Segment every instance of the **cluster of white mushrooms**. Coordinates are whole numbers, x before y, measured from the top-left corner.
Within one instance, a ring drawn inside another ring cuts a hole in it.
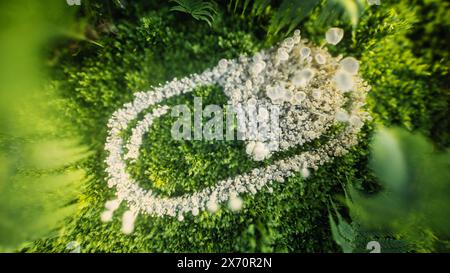
[[[250,141],[247,146],[247,151],[254,160],[264,160],[274,152],[306,143],[318,138],[333,126],[336,120],[336,115],[338,121],[347,121],[356,126],[362,126],[359,110],[364,101],[364,97],[356,94],[360,92],[365,93],[364,83],[357,75],[359,63],[354,57],[340,58],[333,58],[325,49],[315,47],[300,38],[300,30],[296,30],[293,37],[285,39],[278,48],[258,53],[251,58],[243,57],[238,60],[220,60],[218,69],[223,72],[223,76],[218,81],[233,105],[248,104],[266,106],[270,104],[279,105],[281,109],[279,118],[281,133],[269,132],[273,134],[266,137],[266,141]],[[326,34],[326,39],[330,44],[335,45],[343,38],[343,30],[338,28],[331,28]],[[352,95],[355,99],[349,113],[342,106],[347,102],[345,93],[355,91]],[[252,139],[253,131],[244,126],[242,132],[244,139]]]
[[[270,184],[276,182],[282,183],[286,178],[299,173],[306,179],[314,169],[336,157],[344,155],[357,141],[357,135],[366,120],[371,117],[361,108],[365,102],[365,97],[370,88],[358,74],[359,62],[351,57],[332,57],[325,48],[314,46],[306,40],[301,39],[300,31],[296,30],[293,36],[286,39],[276,48],[260,52],[251,57],[242,56],[233,60],[221,60],[217,66],[200,74],[194,74],[182,79],[176,79],[150,91],[136,93],[134,101],[126,104],[114,113],[108,123],[109,131],[105,147],[108,154],[106,159],[108,179],[108,186],[116,189],[116,199],[106,202],[106,209],[101,216],[102,221],[110,221],[115,211],[124,200],[129,209],[122,217],[122,231],[127,234],[133,231],[135,218],[140,213],[156,216],[170,216],[182,221],[186,215],[197,215],[205,210],[213,213],[219,209],[221,203],[227,202],[230,209],[237,210],[242,209],[243,201],[239,196],[243,194],[255,194],[264,187],[272,193]],[[219,181],[213,186],[205,188],[194,193],[175,197],[162,197],[149,190],[142,189],[138,184],[126,171],[127,160],[136,160],[139,156],[139,151],[144,135],[150,128],[153,120],[167,112],[169,107],[159,104],[168,98],[189,92],[200,85],[220,84],[232,104],[249,103],[259,105],[275,104],[281,109],[280,116],[281,133],[276,138],[265,141],[247,141],[246,151],[255,160],[263,160],[269,157],[272,153],[307,143],[325,134],[335,125],[345,125],[336,136],[314,151],[307,151],[285,159],[279,160],[268,166]],[[343,37],[343,30],[338,28],[330,28],[325,35],[328,44],[336,45]],[[151,107],[152,111],[144,116],[132,130],[132,136],[125,142],[121,133],[128,128],[129,123],[138,119],[139,113]]]

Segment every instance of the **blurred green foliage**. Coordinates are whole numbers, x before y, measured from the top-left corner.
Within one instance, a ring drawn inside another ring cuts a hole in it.
[[[74,213],[77,208],[76,199],[83,181],[83,172],[73,164],[79,161],[87,154],[86,149],[80,146],[75,135],[68,134],[63,128],[68,128],[68,125],[57,118],[57,113],[51,109],[51,101],[57,99],[51,88],[46,88],[44,65],[45,58],[43,51],[49,41],[62,34],[61,31],[70,24],[71,13],[62,13],[63,5],[54,1],[16,1],[12,2],[0,2],[0,23],[2,27],[0,31],[0,58],[1,62],[0,73],[0,252],[14,250],[26,243],[46,235],[60,227],[66,217]]]
[[[418,252],[448,251],[450,246],[448,241],[450,221],[448,217],[450,213],[450,205],[448,201],[448,195],[450,188],[448,181],[450,174],[450,151],[437,152],[429,142],[421,135],[415,135],[400,129],[386,129],[382,127],[377,129],[371,147],[372,153],[370,166],[374,171],[383,187],[382,191],[374,195],[366,196],[350,186],[349,195],[347,201],[352,221],[351,225],[335,210],[337,217],[337,222],[330,216],[334,237],[345,252],[361,251],[370,240],[377,240],[385,252],[405,251]],[[391,244],[386,244],[386,238],[390,239]]]
[[[61,14],[77,12],[76,20],[70,24],[59,24],[58,32],[50,28],[38,33],[62,33],[66,38],[54,39],[46,51],[52,79],[44,90],[54,96],[45,101],[59,120],[69,121],[70,125],[61,126],[51,136],[70,137],[80,134],[84,143],[93,153],[86,159],[57,170],[64,171],[81,168],[87,172],[89,180],[77,202],[81,208],[60,232],[27,247],[22,251],[65,252],[69,242],[78,241],[82,252],[224,252],[229,251],[252,252],[332,252],[341,250],[333,239],[338,231],[364,248],[366,241],[376,235],[355,221],[343,227],[338,224],[352,219],[340,208],[335,209],[342,221],[330,222],[331,198],[342,193],[348,185],[368,193],[376,193],[381,187],[369,164],[369,148],[373,124],[366,125],[360,137],[361,141],[349,154],[322,167],[306,181],[298,175],[281,184],[274,184],[274,194],[264,190],[252,198],[244,198],[244,209],[236,214],[223,207],[217,214],[202,213],[197,217],[187,217],[182,223],[175,219],[138,216],[135,233],[127,236],[121,234],[119,216],[108,224],[101,223],[100,216],[105,201],[113,198],[113,191],[106,187],[103,145],[106,137],[106,123],[112,112],[131,99],[134,92],[213,66],[222,58],[234,58],[242,54],[251,54],[278,41],[296,27],[302,28],[302,35],[321,45],[327,27],[338,26],[345,29],[345,37],[339,46],[328,48],[334,54],[351,55],[361,59],[361,73],[373,87],[367,104],[376,123],[398,126],[423,133],[440,149],[448,147],[448,52],[439,36],[449,23],[448,8],[439,1],[414,1],[415,6],[406,1],[382,1],[382,5],[367,7],[363,1],[217,1],[217,12],[210,26],[183,13],[170,11],[175,3],[156,1],[86,1],[79,8],[62,4],[51,6]],[[256,165],[245,157],[241,143],[215,142],[177,142],[170,138],[170,117],[158,119],[145,141],[141,159],[128,169],[141,180],[141,186],[159,190],[162,194],[171,195],[192,191],[214,183],[220,178],[245,171]],[[217,87],[203,87],[195,90],[209,102],[221,103],[224,99]],[[378,236],[394,249],[411,250],[393,232],[388,238],[383,232]],[[7,163],[12,162],[1,150],[0,178],[9,177]],[[445,244],[446,238],[430,239],[434,233],[424,241],[432,244],[418,250],[436,251],[436,240]],[[10,76],[1,78],[1,84],[22,84],[26,82]],[[33,37],[24,34],[31,28],[28,24],[13,32],[23,39]],[[19,40],[13,47],[26,46],[35,49],[40,47],[28,41]],[[14,117],[12,108],[2,108],[0,117]],[[171,103],[192,103],[190,96],[174,99]],[[9,65],[20,59],[20,54],[12,49]],[[9,198],[20,205],[27,200]],[[424,11],[429,8],[436,11],[433,16]],[[29,55],[31,61],[40,54],[34,52]],[[53,120],[46,117],[47,123],[55,127]],[[307,2],[313,5],[304,14]],[[15,95],[6,105],[18,99]],[[115,214],[121,216],[124,206]],[[16,90],[29,90],[20,85]],[[41,41],[48,41],[48,37],[40,37]],[[28,124],[17,128],[32,128]],[[16,133],[9,127],[4,131]],[[30,78],[30,86],[37,86]]]
[[[269,45],[281,38],[291,34],[301,23],[305,23],[305,18],[310,17],[315,17],[313,22],[317,25],[327,25],[340,20],[354,28],[358,25],[359,19],[367,5],[366,0],[285,0],[281,1],[261,0],[250,1],[248,0],[231,0],[223,2],[227,2],[227,9],[230,13],[243,19],[251,24],[260,24],[264,29],[265,35]]]

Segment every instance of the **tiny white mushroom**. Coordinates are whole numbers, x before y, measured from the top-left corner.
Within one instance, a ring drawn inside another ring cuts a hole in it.
[[[262,56],[261,53],[257,52],[259,53],[257,53],[254,55],[253,55],[252,59],[256,62],[260,61],[262,60]]]
[[[256,106],[257,104],[257,100],[253,97],[249,99],[248,98],[247,104],[250,106]]]
[[[101,215],[101,221],[104,222],[108,222],[112,220],[113,215],[113,211],[109,210],[104,211]]]
[[[251,80],[247,80],[245,84],[247,89],[250,90],[252,89],[253,85]]]
[[[337,88],[343,92],[351,91],[353,89],[354,85],[352,75],[342,70],[338,70],[334,77],[334,81],[336,85]]]
[[[264,143],[258,141],[258,142],[255,143],[252,153],[254,161],[261,161],[265,159],[269,154],[270,152],[269,150]]]
[[[256,63],[252,65],[251,69],[251,73],[255,76],[260,74],[265,67],[266,66],[265,62],[261,61],[260,61],[256,62]]]
[[[230,196],[229,203],[229,208],[233,211],[238,211],[242,208],[243,204],[243,202],[241,198],[237,196]]]
[[[222,69],[226,69],[228,65],[228,61],[225,59],[221,59],[219,62],[219,67]]]
[[[296,101],[301,102],[306,98],[306,93],[305,93],[301,91],[294,94],[294,96]]]
[[[335,119],[340,122],[347,122],[349,119],[349,114],[344,109],[339,109],[336,113],[335,115]]]
[[[380,3],[381,5],[380,0],[367,0],[367,1],[370,6],[373,5],[380,5]]]
[[[258,113],[257,120],[261,122],[268,121],[269,119],[269,114],[268,110],[264,107],[260,107]]]
[[[246,146],[246,152],[248,155],[252,155],[254,147],[255,147],[255,143],[256,142],[253,141],[249,142]]]
[[[294,41],[292,37],[288,37],[290,38],[286,38],[283,43],[287,48],[292,48],[294,45]]]
[[[272,86],[267,86],[266,89],[266,96],[272,100],[276,98],[277,97],[275,88]]]
[[[327,30],[326,35],[325,35],[327,43],[334,45],[337,45],[342,39],[344,35],[344,29],[334,27]]]
[[[192,209],[192,214],[193,216],[197,216],[199,213],[199,209],[196,207]]]
[[[115,200],[110,200],[105,203],[105,208],[106,208],[111,211],[115,211],[119,206],[120,205],[120,201],[117,199],[113,199]]]
[[[295,74],[292,79],[292,83],[297,87],[305,87],[314,76],[314,72],[312,69],[308,68],[304,68],[296,73]]]
[[[302,168],[301,172],[301,176],[305,179],[309,177],[310,175],[310,170],[309,172],[308,168],[304,167],[305,168]]]
[[[219,207],[215,199],[210,199],[207,204],[207,208],[209,212],[214,213],[218,211]]]
[[[281,48],[280,49],[279,47],[277,56],[280,61],[284,61],[288,60],[289,56],[289,55],[286,50],[287,49]]]
[[[324,64],[325,64],[326,60],[325,56],[322,54],[319,53],[315,55],[315,59],[317,63],[321,65]]]
[[[283,93],[283,98],[285,101],[289,101],[293,98],[293,94],[291,90],[285,90],[284,95]]]
[[[357,73],[359,69],[359,61],[352,57],[346,57],[340,61],[340,65],[343,70],[352,75],[358,74]]]
[[[123,214],[122,223],[122,233],[126,234],[130,234],[133,232],[134,228],[134,224],[136,217],[135,213],[134,214],[131,210],[127,211]]]
[[[316,89],[312,91],[312,97],[317,100],[319,100],[321,97],[322,93],[320,89]]]
[[[284,87],[280,85],[276,85],[278,86],[272,86],[274,87],[268,86],[266,89],[266,94],[272,101],[272,103],[278,104],[284,102],[284,98],[285,94],[286,91]]]
[[[305,59],[309,57],[311,52],[311,49],[308,47],[304,47],[300,49],[300,54],[302,59]]]
[[[351,125],[358,128],[362,127],[364,124],[361,119],[357,116],[356,115],[352,115],[348,120],[348,121],[350,124]]]

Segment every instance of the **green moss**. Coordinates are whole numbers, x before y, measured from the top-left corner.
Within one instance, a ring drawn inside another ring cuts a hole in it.
[[[85,205],[58,236],[39,241],[29,251],[66,251],[66,244],[71,241],[79,241],[83,252],[225,252],[229,251],[252,252],[329,252],[340,251],[331,236],[328,218],[329,200],[342,193],[342,187],[352,181],[359,187],[371,192],[377,189],[373,176],[367,165],[372,124],[367,125],[360,137],[361,141],[348,155],[322,167],[305,181],[298,175],[281,184],[274,184],[274,195],[263,190],[253,197],[244,197],[244,208],[237,214],[224,208],[214,215],[204,212],[197,217],[188,217],[182,222],[169,218],[138,217],[135,233],[125,236],[120,231],[121,223],[119,217],[125,208],[119,209],[112,223],[104,224],[99,220],[105,201],[113,197],[113,190],[106,188],[103,144],[106,137],[106,123],[112,112],[131,99],[133,93],[174,78],[201,71],[216,64],[220,58],[235,58],[240,54],[253,54],[265,44],[261,31],[265,26],[251,26],[244,17],[227,16],[223,7],[213,27],[185,18],[180,19],[165,7],[149,10],[136,8],[137,19],[115,19],[116,32],[103,34],[99,39],[104,48],[79,44],[80,50],[77,56],[63,50],[61,58],[55,68],[55,79],[66,100],[60,103],[68,118],[75,124],[95,153],[83,166],[88,171],[90,179],[80,203]],[[362,73],[373,87],[368,104],[377,123],[398,124],[409,129],[421,131],[432,137],[439,145],[448,146],[448,129],[433,124],[439,118],[435,108],[442,109],[446,94],[433,81],[428,58],[414,55],[413,43],[407,36],[409,27],[417,20],[416,10],[403,9],[405,4],[384,4],[370,9],[355,32],[355,38],[343,43],[341,53],[359,56],[362,61]],[[176,142],[169,135],[170,116],[158,120],[145,141],[141,159],[131,169],[145,187],[155,188],[164,194],[173,195],[192,191],[215,183],[218,179],[242,172],[256,165],[244,156],[242,144],[231,142]],[[206,95],[206,101],[219,102],[223,100],[216,87],[205,87],[196,91]],[[305,26],[308,32],[313,33],[314,19],[313,15]],[[187,96],[178,99],[189,104],[193,102]]]

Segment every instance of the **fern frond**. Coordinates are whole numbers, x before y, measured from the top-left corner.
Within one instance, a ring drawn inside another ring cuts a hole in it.
[[[217,13],[214,2],[210,1],[194,0],[171,0],[179,5],[174,6],[169,10],[176,11],[186,13],[191,15],[194,19],[204,21],[208,23],[211,27],[213,20],[214,22],[214,17]]]

